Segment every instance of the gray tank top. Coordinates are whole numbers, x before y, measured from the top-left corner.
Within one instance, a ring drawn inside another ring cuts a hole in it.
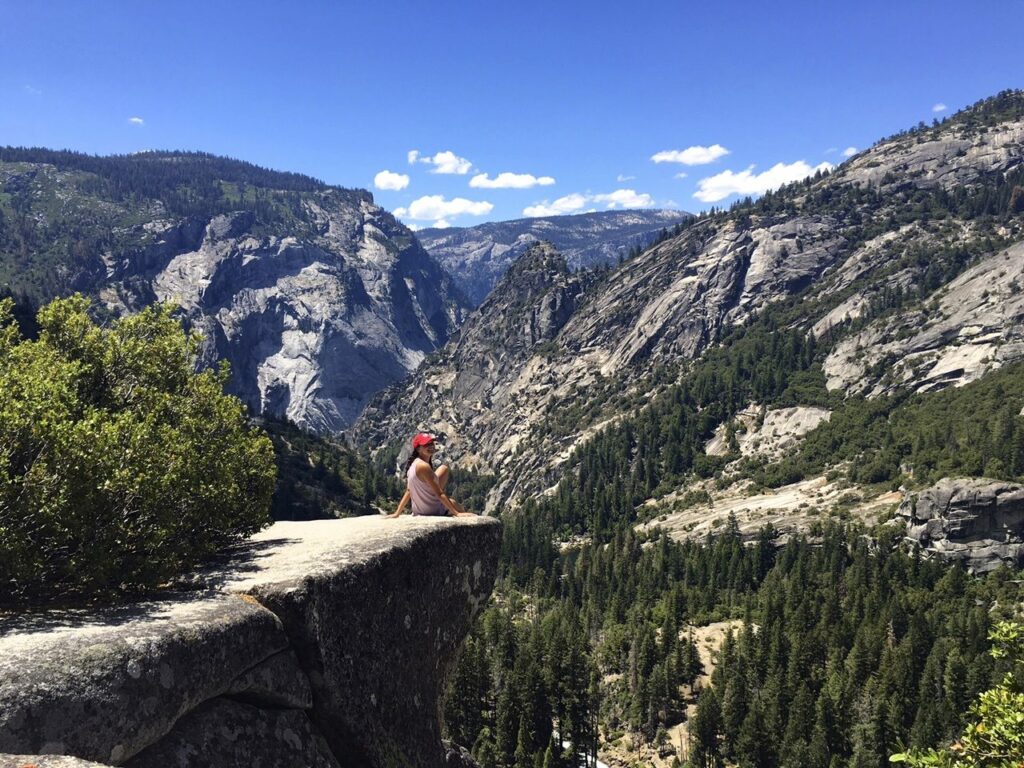
[[[447,515],[447,510],[429,483],[419,478],[416,473],[417,464],[426,464],[422,459],[416,459],[409,467],[407,474],[407,485],[410,495],[412,514],[417,515]]]

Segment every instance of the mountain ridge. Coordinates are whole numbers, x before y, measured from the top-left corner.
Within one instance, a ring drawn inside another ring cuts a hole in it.
[[[248,403],[254,413],[286,418],[309,430],[325,433],[342,430],[357,414],[370,394],[410,372],[457,328],[468,305],[464,297],[407,228],[374,203],[371,193],[326,185],[310,177],[270,171],[242,162],[202,154],[156,153],[102,159],[68,152],[0,149],[0,285],[37,303],[78,290],[96,299],[98,313],[119,316],[158,300],[179,304],[184,318],[203,335],[203,363],[228,360],[233,368],[232,391]]]
[[[535,242],[548,242],[561,252],[573,270],[613,265],[643,248],[693,215],[681,211],[643,209],[639,210],[618,210],[490,222],[472,227],[418,230],[417,235],[426,248],[458,282],[476,307],[480,304],[513,262]]]
[[[486,384],[511,393],[503,409],[486,409],[459,396],[460,371],[448,365],[447,349],[417,374],[419,399],[411,410],[400,385],[377,397],[353,431],[354,437],[375,447],[397,439],[411,422],[428,429],[444,413],[443,432],[453,446],[453,456],[500,477],[487,506],[516,505],[562,478],[573,451],[597,432],[642,406],[729,334],[774,315],[766,310],[788,304],[794,308],[779,319],[803,335],[818,327],[817,354],[859,325],[872,325],[895,344],[888,351],[899,356],[901,330],[894,318],[918,305],[925,305],[973,264],[988,259],[1006,259],[1005,248],[1024,238],[1024,223],[1010,201],[1019,200],[1024,152],[1024,94],[1008,91],[935,125],[904,132],[865,151],[827,175],[822,173],[726,211],[702,216],[606,275],[581,295],[577,308],[546,348],[534,351],[515,377]],[[999,326],[1006,363],[1018,358],[1020,350],[1011,337],[1015,316],[1012,312]],[[945,386],[973,380],[994,366],[980,360],[971,370],[944,379]],[[828,394],[820,360],[808,372],[821,399]],[[887,370],[867,364],[861,376],[880,380]],[[503,301],[496,289],[491,308]],[[949,329],[938,337],[949,341]]]

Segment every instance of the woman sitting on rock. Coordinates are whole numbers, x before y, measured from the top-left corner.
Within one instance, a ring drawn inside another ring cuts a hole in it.
[[[395,512],[387,517],[399,517],[411,500],[412,515],[437,516],[465,516],[474,514],[467,511],[457,502],[446,495],[445,490],[451,475],[448,465],[442,465],[435,473],[432,462],[437,447],[433,436],[425,433],[419,433],[412,440],[412,453],[407,466],[407,488]]]

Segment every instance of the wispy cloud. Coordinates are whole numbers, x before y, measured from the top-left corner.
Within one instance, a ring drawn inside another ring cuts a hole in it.
[[[843,150],[842,155],[844,158],[848,158],[854,156],[858,151],[857,147],[849,146]]]
[[[932,110],[934,113],[938,113],[948,110],[947,105],[941,102],[932,105]]]
[[[536,177],[531,174],[525,174],[506,172],[501,172],[494,179],[490,179],[489,174],[477,174],[470,179],[469,186],[473,188],[496,189],[526,189],[538,186],[548,186],[556,183],[554,178],[549,176]]]
[[[616,180],[619,184],[627,181],[635,180],[637,176],[630,175],[618,174]]]
[[[716,202],[733,195],[759,195],[771,189],[777,189],[784,185],[807,177],[820,170],[831,170],[834,166],[826,161],[812,167],[802,159],[791,164],[778,163],[760,174],[754,174],[754,164],[739,173],[729,170],[700,180],[694,197],[704,202]]]
[[[730,153],[728,149],[718,143],[707,147],[698,145],[689,147],[683,150],[663,150],[652,155],[650,159],[656,163],[678,163],[689,166],[702,165],[708,164]]]
[[[43,91],[29,84],[25,84],[23,87],[24,91],[30,96],[34,97],[38,97],[42,95]]]
[[[134,116],[128,118],[128,123],[135,126],[142,126],[146,123],[142,117]]]
[[[397,191],[405,189],[409,185],[410,179],[408,175],[396,173],[389,170],[382,170],[375,175],[374,180],[374,185],[377,189]]]
[[[684,179],[688,177],[688,174],[685,172],[679,172],[675,174],[673,178],[678,179]]]
[[[467,159],[459,156],[449,150],[439,152],[432,156],[424,156],[417,150],[408,150],[407,157],[409,164],[419,163],[432,165],[431,173],[442,174],[464,175],[469,173],[472,168],[472,163]]]
[[[427,195],[414,200],[407,208],[403,207],[397,208],[394,212],[395,216],[404,219],[408,218],[419,221],[434,221],[433,226],[437,227],[450,226],[448,220],[463,215],[479,216],[489,214],[494,208],[492,203],[485,201],[474,201],[464,198],[458,197],[448,200],[442,195]]]
[[[609,193],[593,194],[572,193],[557,199],[552,202],[545,200],[523,209],[523,215],[527,217],[541,217],[563,215],[582,212],[587,205],[593,203],[603,204],[607,209],[616,209],[649,208],[654,206],[654,199],[648,193],[639,193],[631,189],[620,189]]]

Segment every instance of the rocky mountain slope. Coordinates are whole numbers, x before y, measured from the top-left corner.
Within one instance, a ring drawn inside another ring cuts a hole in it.
[[[347,427],[373,393],[415,369],[428,353],[445,343],[462,318],[467,301],[407,228],[378,206],[368,192],[331,187],[304,176],[271,172],[236,161],[195,154],[153,153],[101,159],[61,151],[0,149],[0,284],[39,303],[55,295],[81,290],[95,297],[104,311],[120,315],[157,300],[175,302],[203,337],[206,361],[225,360],[232,364],[232,388],[258,413],[287,418],[312,431],[331,432]]]
[[[667,230],[692,216],[684,212],[667,210],[627,210],[532,218],[487,223],[473,227],[419,230],[416,234],[428,252],[444,266],[475,305],[480,304],[515,260],[535,242],[546,241],[559,251],[573,270],[614,264],[628,256],[633,249],[645,247]]]
[[[813,406],[857,392],[880,393],[895,388],[930,389],[968,382],[1024,356],[1019,336],[1024,199],[1024,93],[1007,91],[930,127],[923,126],[883,141],[834,170],[698,220],[587,286],[574,302],[575,309],[549,338],[535,342],[523,325],[512,333],[522,351],[494,365],[483,348],[509,338],[465,335],[426,364],[413,379],[375,399],[355,428],[357,439],[379,447],[422,427],[438,430],[448,438],[452,456],[498,476],[489,506],[514,505],[557,482],[573,450],[604,428],[640,413],[671,385],[683,380],[683,395],[718,383],[700,380],[701,362],[709,350],[728,349],[749,328],[772,333],[783,328],[809,340],[803,352],[807,397],[787,389],[788,404]],[[501,283],[471,322],[480,329],[530,296],[511,279]],[[700,401],[716,403],[690,441],[703,441],[747,403],[732,403],[732,395],[722,390]],[[743,354],[731,363],[737,371],[760,363]],[[505,393],[501,400],[480,400],[480,391]],[[548,259],[547,281],[555,280],[558,268]]]

